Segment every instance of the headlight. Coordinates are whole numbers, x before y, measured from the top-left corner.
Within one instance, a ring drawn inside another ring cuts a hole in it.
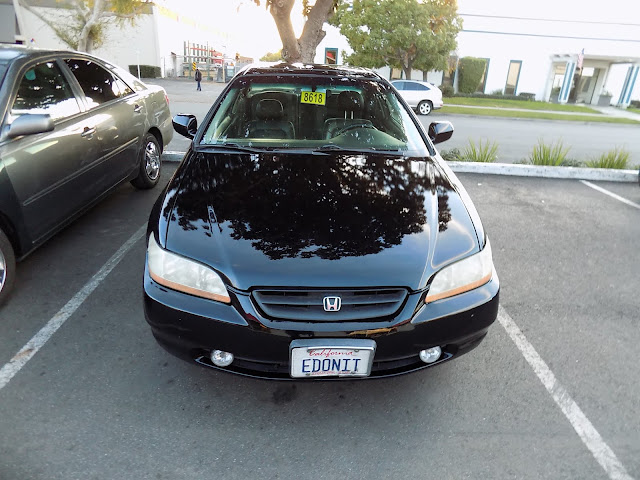
[[[175,290],[225,303],[230,303],[230,297],[219,275],[209,268],[201,264],[162,249],[156,242],[152,233],[149,238],[147,254],[148,270],[152,279],[159,284]]]
[[[478,253],[450,265],[444,268],[435,275],[425,299],[425,303],[449,297],[474,289],[487,283],[492,277],[494,267],[493,265],[490,245],[487,239],[484,249]]]

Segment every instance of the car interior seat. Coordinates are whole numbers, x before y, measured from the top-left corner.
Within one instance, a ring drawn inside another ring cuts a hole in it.
[[[276,138],[291,139],[295,138],[295,131],[292,122],[288,121],[284,118],[284,112],[282,103],[278,100],[274,99],[261,99],[258,103],[255,110],[255,115],[257,119],[250,121],[246,126],[244,136],[248,138]]]
[[[362,125],[360,124],[372,125],[371,121],[362,118],[363,104],[362,96],[359,92],[353,91],[344,91],[339,93],[337,100],[337,104],[338,110],[342,116],[338,118],[328,118],[324,124],[325,139],[333,138],[342,130],[352,125]]]

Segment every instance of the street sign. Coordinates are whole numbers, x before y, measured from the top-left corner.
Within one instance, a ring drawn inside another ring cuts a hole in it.
[[[195,71],[196,69],[196,62],[192,62],[192,70]]]

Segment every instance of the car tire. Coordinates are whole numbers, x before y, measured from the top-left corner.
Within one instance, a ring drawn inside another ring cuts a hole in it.
[[[130,182],[137,189],[149,189],[154,187],[159,181],[161,172],[161,149],[157,139],[152,133],[147,133],[144,139],[143,146],[139,153],[139,169],[138,176]]]
[[[420,102],[417,108],[419,114],[424,115],[429,115],[433,109],[433,105],[431,101],[427,100]]]
[[[4,303],[9,296],[14,284],[15,278],[16,264],[14,251],[11,243],[8,238],[2,230],[0,230],[0,306]]]

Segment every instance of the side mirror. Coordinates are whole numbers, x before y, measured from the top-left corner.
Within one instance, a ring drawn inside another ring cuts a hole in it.
[[[8,138],[13,138],[25,135],[30,135],[53,131],[55,127],[54,123],[49,114],[23,114],[16,118],[9,127],[7,134]]]
[[[190,139],[194,138],[197,131],[197,120],[194,115],[186,114],[179,114],[174,116],[172,120],[172,124],[175,131],[181,135]]]
[[[440,122],[434,122],[429,125],[428,130],[428,134],[430,138],[434,144],[440,143],[450,139],[454,131],[454,127],[450,122],[446,121],[442,121]]]

